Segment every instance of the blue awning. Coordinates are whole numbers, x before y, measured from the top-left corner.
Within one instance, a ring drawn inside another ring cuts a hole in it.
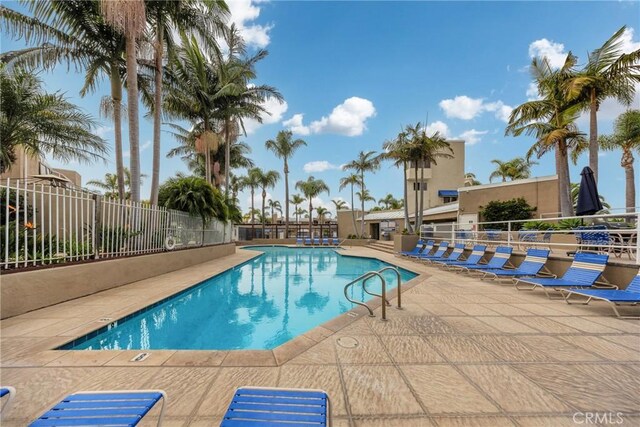
[[[438,196],[441,197],[458,197],[458,191],[456,190],[439,190],[438,192]]]

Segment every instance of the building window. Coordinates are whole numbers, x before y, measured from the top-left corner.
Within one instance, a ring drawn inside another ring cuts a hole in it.
[[[427,183],[425,182],[413,182],[413,191],[420,191],[422,185],[422,189],[426,191],[427,189]]]
[[[448,196],[444,197],[443,198],[443,202],[446,203],[456,202],[458,199],[458,197],[456,196],[454,197]]]

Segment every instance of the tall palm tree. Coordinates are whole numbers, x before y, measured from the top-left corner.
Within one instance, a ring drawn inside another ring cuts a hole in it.
[[[333,199],[332,202],[334,205],[337,211],[345,209],[347,209],[347,204],[344,200],[338,199]]]
[[[290,200],[288,201],[295,206],[295,210],[297,213],[298,209],[298,205],[299,205],[305,201],[305,198],[297,194],[294,194]],[[299,223],[299,216],[296,212],[296,223]]]
[[[633,102],[636,86],[640,81],[640,48],[625,55],[622,50],[623,36],[627,29],[625,25],[615,33],[600,47],[589,53],[587,63],[582,70],[568,82],[568,100],[580,99],[585,109],[589,111],[590,117],[589,152],[589,165],[593,171],[597,183],[598,177],[598,140],[597,113],[600,105],[606,98],[614,98],[621,103],[629,105]]]
[[[256,176],[258,186],[261,190],[262,200],[261,216],[262,214],[262,234],[264,238],[265,232],[265,213],[266,203],[267,189],[274,188],[280,178],[280,176],[278,172],[274,170],[263,171],[262,169],[258,168],[251,169]]]
[[[228,192],[227,184],[230,171],[229,152],[232,138],[236,138],[234,130],[237,126],[244,131],[243,119],[253,119],[261,123],[263,114],[269,114],[264,105],[265,101],[270,98],[283,103],[283,97],[274,87],[266,85],[257,85],[250,82],[256,78],[255,65],[268,55],[268,51],[261,49],[251,56],[247,56],[245,44],[236,25],[232,24],[225,32],[225,40],[227,47],[227,56],[218,56],[216,71],[219,77],[221,90],[218,99],[218,109],[217,116],[222,122],[226,152],[225,175],[225,192]]]
[[[330,216],[331,214],[329,210],[321,206],[316,208],[316,212],[318,219],[318,221],[322,224],[323,224],[326,216],[328,215]]]
[[[197,2],[190,0],[178,0],[166,1],[146,0],[147,16],[154,38],[153,44],[154,56],[154,100],[152,108],[153,112],[153,158],[151,190],[151,203],[156,205],[158,196],[160,160],[160,144],[162,105],[163,77],[163,59],[165,51],[172,56],[175,45],[173,38],[173,31],[192,33],[197,34],[201,43],[207,43],[217,48],[215,37],[221,34],[229,9],[224,1],[210,1]]]
[[[278,132],[275,140],[270,140],[266,141],[265,146],[268,150],[272,151],[277,157],[283,160],[283,166],[285,190],[285,237],[289,235],[288,231],[289,223],[289,180],[288,182],[289,168],[288,161],[299,148],[308,144],[302,139],[297,139],[293,140],[293,133],[290,131],[283,131]]]
[[[419,203],[416,204],[416,212],[415,219],[416,229],[419,230],[422,224],[424,208],[424,192],[425,188],[424,184],[424,169],[432,165],[437,165],[437,160],[441,158],[453,158],[453,150],[445,138],[438,131],[429,136],[426,131],[426,126],[423,127],[419,121],[416,125],[410,125],[405,128],[410,142],[409,148],[411,157],[415,165],[419,165],[420,169],[420,190]]]
[[[16,148],[23,148],[28,154],[41,157],[48,153],[54,158],[66,161],[73,159],[85,162],[100,160],[107,152],[105,141],[93,133],[96,123],[95,119],[71,103],[60,93],[49,94],[44,91],[41,80],[35,75],[20,69],[7,70],[4,65],[0,65],[0,145],[0,173],[9,168],[16,159]]]
[[[255,205],[254,207],[255,199],[255,189],[259,187],[260,183],[260,178],[262,174],[261,170],[257,168],[252,168],[248,170],[247,175],[243,178],[241,188],[249,188],[250,192],[251,202],[251,207],[250,211],[252,215],[251,216],[252,229],[255,222]]]
[[[81,96],[94,91],[102,74],[110,80],[110,99],[101,105],[102,112],[112,118],[114,125],[114,139],[116,163],[116,171],[118,178],[118,192],[121,199],[125,197],[125,180],[123,160],[121,114],[123,78],[126,74],[124,61],[125,39],[121,32],[105,22],[100,10],[99,1],[75,1],[53,0],[45,2],[29,2],[27,6],[33,16],[28,16],[0,5],[0,15],[4,28],[14,36],[23,38],[30,46],[24,49],[0,54],[0,62],[21,66],[50,68],[61,62],[85,70],[85,82],[80,91]]]
[[[408,193],[407,184],[408,186],[407,171],[408,167],[412,159],[411,156],[410,143],[407,132],[403,130],[393,139],[386,141],[383,145],[384,153],[383,151],[382,158],[393,161],[394,166],[403,168],[403,195],[404,217],[405,226],[410,233],[414,232],[409,219],[408,198]]]
[[[375,202],[376,200],[370,193],[368,189],[365,188],[358,192],[356,192],[356,195],[360,200],[363,206],[366,202],[373,201]]]
[[[313,228],[312,218],[313,206],[312,199],[316,197],[325,192],[329,195],[329,188],[325,182],[320,179],[315,179],[312,175],[305,181],[301,180],[296,183],[295,188],[302,192],[308,201],[309,203],[309,236],[312,236],[312,226]]]
[[[603,135],[599,137],[599,144],[605,150],[615,150],[620,149],[622,153],[620,165],[625,169],[625,203],[627,212],[634,212],[636,204],[635,177],[633,152],[640,150],[640,110],[630,110],[621,114],[616,120],[614,124],[614,132],[610,135]]]
[[[385,210],[392,209],[396,209],[395,206],[398,206],[398,200],[394,198],[392,194],[388,193],[385,197],[378,200],[378,205],[382,205],[383,206]]]
[[[356,215],[355,210],[354,190],[354,186],[361,186],[361,177],[357,174],[353,173],[345,177],[341,178],[339,186],[339,191],[341,191],[348,186],[350,186],[351,198],[351,206],[353,226],[354,233],[357,233]],[[364,215],[364,212],[361,214]]]
[[[275,200],[271,199],[267,199],[267,206],[271,211],[271,222],[274,223],[274,216],[275,212],[280,212],[278,213],[282,214],[282,207],[280,201]]]
[[[496,168],[489,177],[490,181],[497,177],[502,178],[502,182],[504,182],[508,179],[512,180],[525,179],[529,178],[531,175],[531,166],[538,163],[522,157],[517,157],[508,161],[502,161],[498,159],[493,160],[490,162],[495,164]]]
[[[371,151],[365,152],[361,151],[358,155],[357,159],[351,161],[343,166],[343,170],[353,170],[360,175],[360,186],[363,192],[366,188],[364,176],[365,172],[372,172],[377,170],[380,168],[381,158],[377,156],[375,151]],[[361,223],[360,235],[364,235],[364,220]],[[362,215],[364,215],[364,200],[361,199],[361,203]]]
[[[138,83],[137,42],[144,32],[146,25],[146,8],[144,0],[100,0],[101,9],[106,21],[124,34],[126,45],[126,71],[129,139],[131,182],[131,199],[136,202],[140,202],[140,167],[139,144]]]
[[[561,69],[555,69],[550,66],[548,59],[533,58],[531,67],[532,73],[537,85],[541,99],[527,102],[515,108],[512,112],[505,133],[517,136],[523,134],[535,136],[536,142],[529,151],[527,157],[537,154],[539,157],[551,150],[555,151],[556,172],[559,178],[558,185],[560,209],[563,216],[572,216],[574,212],[570,197],[569,152],[584,140],[584,134],[580,133],[575,125],[581,106],[577,100],[572,101],[568,100],[566,90],[567,83],[575,76],[575,66],[577,59],[573,54],[569,52]]]

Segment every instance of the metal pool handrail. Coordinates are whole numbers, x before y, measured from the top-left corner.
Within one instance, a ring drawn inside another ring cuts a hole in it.
[[[381,308],[382,314],[382,320],[386,320],[386,307],[387,305],[391,306],[386,297],[386,281],[381,273],[388,270],[392,270],[396,273],[398,281],[397,289],[398,301],[397,309],[401,309],[401,275],[398,269],[392,266],[388,266],[376,271],[370,271],[349,282],[344,288],[344,294],[346,299],[354,304],[366,307],[369,312],[370,317],[375,317],[372,309],[365,303],[351,299],[348,295],[348,288],[361,280],[362,280],[363,291],[370,295],[380,297],[382,300]],[[382,285],[381,295],[370,291],[366,288],[366,282],[371,278],[376,276],[380,278]]]

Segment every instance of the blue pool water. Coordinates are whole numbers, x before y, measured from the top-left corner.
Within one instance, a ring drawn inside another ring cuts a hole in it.
[[[191,288],[65,345],[62,349],[189,349],[194,350],[271,349],[351,309],[353,305],[345,299],[343,291],[345,285],[367,271],[380,269],[391,264],[375,259],[343,256],[332,248],[247,247],[263,252],[260,256],[213,277]],[[394,271],[385,271],[384,276],[389,289],[397,287],[397,279]],[[354,299],[367,300],[361,286],[356,285],[351,288]],[[417,275],[401,268],[403,283]],[[377,279],[371,279],[368,288],[379,293],[380,287]]]

